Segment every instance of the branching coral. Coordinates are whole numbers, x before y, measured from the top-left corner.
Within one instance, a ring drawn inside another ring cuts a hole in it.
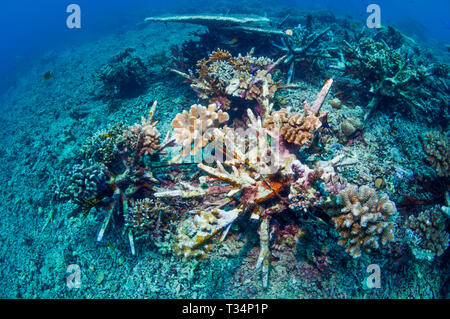
[[[166,204],[156,199],[145,198],[134,201],[132,205],[129,208],[124,217],[126,227],[132,228],[137,236],[143,235],[141,236],[149,235],[154,239],[161,240],[162,236],[163,227],[168,224],[169,216],[171,212],[171,208]]]
[[[200,98],[210,102],[220,103],[220,107],[224,109],[229,109],[232,104],[231,99],[234,98],[257,102],[253,109],[259,108],[257,113],[271,112],[266,108],[270,105],[264,105],[263,101],[267,99],[271,100],[278,89],[287,86],[274,82],[271,74],[279,64],[283,61],[285,56],[276,61],[262,57],[258,58],[254,57],[249,53],[245,56],[233,57],[229,52],[218,49],[212,53],[209,57],[198,62],[198,78],[173,69],[173,71],[187,79],[192,83],[191,87],[197,92]]]
[[[278,130],[287,142],[302,146],[303,145],[309,145],[317,134],[322,125],[326,120],[328,112],[323,112],[319,114],[320,109],[329,91],[333,81],[330,78],[326,83],[317,98],[312,107],[311,108],[305,100],[304,105],[304,114],[296,113],[291,113],[290,110],[284,108],[279,111],[274,112],[269,116],[266,119],[264,126],[270,130]]]
[[[141,122],[125,130],[121,124],[113,126],[109,132],[99,134],[93,139],[88,141],[88,146],[84,147],[82,153],[84,157],[88,154],[99,154],[97,160],[102,161],[110,160],[122,163],[118,165],[108,161],[109,166],[103,166],[91,159],[87,162],[74,166],[69,176],[62,179],[70,181],[62,185],[68,184],[65,192],[75,201],[85,208],[87,213],[93,207],[106,207],[107,213],[97,237],[98,242],[102,239],[111,220],[117,222],[125,219],[124,227],[128,234],[132,253],[135,253],[133,230],[139,234],[152,229],[152,223],[159,229],[160,220],[156,217],[156,213],[167,212],[168,207],[156,200],[150,200],[154,192],[154,185],[161,182],[153,176],[152,167],[148,165],[147,159],[151,161],[163,152],[164,148],[172,144],[169,134],[164,141],[160,142],[160,135],[156,127],[157,122],[153,122],[153,117],[158,103],[154,102],[147,118],[142,118]],[[131,210],[127,207],[132,204]]]
[[[352,44],[344,41],[345,75],[350,75],[360,81],[358,84],[366,89],[362,92],[367,92],[369,101],[367,107],[366,120],[376,109],[389,105],[393,108],[400,106],[399,110],[406,113],[413,114],[419,111],[426,113],[429,118],[430,109],[437,109],[432,104],[441,105],[442,109],[448,108],[448,86],[433,73],[431,68],[426,68],[420,59],[420,55],[414,54],[414,50],[405,46],[393,49],[382,38],[378,41],[367,37],[362,37]],[[433,115],[439,117],[440,110],[436,110]]]
[[[89,138],[82,149],[83,156],[87,158],[91,158],[105,165],[110,169],[112,169],[112,167],[119,157],[117,149],[117,145],[123,141],[123,135],[125,130],[125,126],[121,123],[117,123],[112,125],[105,130],[98,131],[93,137]]]
[[[338,243],[342,246],[345,246],[348,253],[355,258],[361,256],[361,250],[370,251],[393,240],[393,227],[392,218],[396,211],[396,205],[384,194],[377,194],[375,190],[367,186],[362,186],[358,188],[356,185],[348,185],[347,188],[340,192],[338,198],[338,203],[343,206],[341,213],[338,217],[333,218],[336,228],[342,238]]]
[[[435,256],[441,256],[449,244],[449,234],[445,231],[446,227],[445,218],[438,206],[422,212],[416,217],[411,215],[406,222],[406,225],[412,233],[410,244],[414,255],[418,259],[422,259],[433,260]]]
[[[124,140],[119,146],[122,153],[132,151],[134,154],[133,159],[135,165],[140,157],[144,155],[151,156],[160,151],[162,147],[159,140],[160,134],[156,127],[157,122],[153,122],[153,117],[157,103],[155,102],[150,110],[148,118],[142,117],[141,119],[141,123],[137,123],[133,126],[129,127],[123,134]]]
[[[448,137],[434,132],[426,134],[425,137],[420,137],[421,144],[423,149],[427,156],[426,161],[435,171],[438,176],[443,177],[450,177],[450,153],[449,149],[450,143]]]
[[[185,156],[189,154],[194,155],[200,149],[206,146],[210,141],[212,137],[207,130],[216,127],[223,123],[228,121],[229,115],[221,110],[217,110],[216,104],[210,104],[207,108],[201,105],[194,104],[196,105],[192,105],[189,112],[185,110],[181,113],[177,114],[171,124],[174,129],[174,134],[173,136],[177,144],[182,145],[183,147],[181,155]]]

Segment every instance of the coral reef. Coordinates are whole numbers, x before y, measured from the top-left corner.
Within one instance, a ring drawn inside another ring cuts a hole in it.
[[[370,251],[393,240],[393,225],[392,220],[393,216],[396,212],[396,205],[384,194],[378,195],[375,190],[367,186],[348,185],[345,189],[340,192],[337,200],[343,207],[339,216],[333,218],[337,230],[342,238],[338,243],[342,246],[345,246],[348,253],[355,258],[361,256],[361,250]]]
[[[420,213],[418,216],[410,216],[406,222],[406,226],[410,232],[409,235],[409,243],[411,247],[413,255],[418,259],[433,260],[435,256],[439,256],[442,255],[449,245],[449,235],[446,231],[445,217],[439,207],[434,207]]]
[[[415,257],[430,259],[442,254],[448,244],[446,225],[449,203],[442,205],[442,194],[448,178],[448,137],[444,134],[427,134],[421,140],[427,163],[435,169],[441,185],[427,188],[418,182],[427,168],[420,160],[407,162],[407,150],[414,154],[419,143],[403,145],[414,134],[420,137],[424,129],[413,126],[401,133],[397,128],[406,123],[400,115],[370,118],[371,126],[361,122],[366,108],[366,120],[383,106],[396,110],[424,108],[433,103],[445,108],[446,103],[448,67],[442,62],[423,68],[410,51],[413,45],[395,31],[383,29],[368,38],[325,13],[315,26],[308,15],[305,23],[283,31],[287,17],[278,24],[264,17],[240,17],[208,15],[149,18],[145,21],[194,23],[208,27],[209,33],[192,33],[201,40],[191,40],[180,49],[169,46],[164,49],[172,51],[172,71],[188,81],[201,101],[189,102],[195,96],[186,94],[182,85],[173,90],[167,83],[168,61],[161,56],[151,63],[164,63],[158,84],[147,81],[146,66],[133,50],[127,49],[112,59],[99,76],[104,83],[107,99],[129,96],[131,87],[141,90],[148,84],[148,94],[135,100],[120,100],[122,111],[92,118],[90,124],[116,120],[120,121],[94,134],[78,152],[70,167],[56,183],[55,190],[60,199],[69,199],[81,206],[90,223],[103,219],[97,237],[100,242],[109,228],[127,235],[132,255],[136,255],[135,239],[155,249],[145,252],[145,260],[153,258],[148,267],[158,267],[175,278],[188,271],[189,282],[177,285],[172,296],[185,296],[180,290],[197,289],[197,281],[205,282],[204,274],[216,278],[218,271],[235,279],[235,287],[224,280],[220,284],[224,291],[236,290],[243,296],[262,296],[269,290],[282,297],[312,286],[324,296],[335,295],[332,281],[348,270],[349,265],[360,267],[367,259],[355,259],[368,252],[372,262],[394,268],[404,262],[409,243]],[[409,219],[406,225],[409,229],[403,241],[393,239],[404,235],[404,228],[397,229],[397,210],[404,216],[435,204],[440,205]],[[131,125],[155,93],[164,106],[160,122],[154,120],[157,103],[153,103],[148,115]],[[328,78],[314,102],[308,103],[317,84]],[[361,100],[346,100],[348,92],[363,95]],[[327,106],[326,100],[333,84],[339,84]],[[120,257],[127,258],[120,239]],[[256,44],[263,38],[274,46]],[[310,81],[288,84],[308,76]],[[414,197],[422,185],[425,195]],[[354,287],[348,287],[349,296],[356,294]],[[262,285],[253,280],[261,275]],[[278,81],[286,76],[288,85]],[[148,289],[159,290],[149,282]],[[203,258],[203,266],[194,269]],[[38,171],[42,176],[53,172]],[[387,250],[377,251],[389,243]],[[95,206],[95,214],[87,214]],[[165,138],[159,133],[168,130]],[[116,240],[116,233],[107,239]],[[108,242],[112,251],[119,252]],[[145,52],[145,44],[138,52]]]

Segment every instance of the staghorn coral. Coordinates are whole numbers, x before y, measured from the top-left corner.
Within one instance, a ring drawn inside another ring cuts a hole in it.
[[[320,109],[326,97],[333,82],[330,78],[325,84],[318,96],[312,107],[311,108],[305,100],[304,105],[304,114],[296,113],[291,113],[289,109],[284,108],[279,111],[273,112],[265,119],[264,127],[271,131],[278,130],[283,137],[287,142],[302,146],[305,145],[310,145],[319,131],[326,119],[328,112],[323,112],[319,114]]]
[[[410,242],[413,255],[418,259],[433,260],[435,256],[441,256],[449,244],[449,234],[445,231],[446,225],[443,214],[439,206],[437,206],[420,213],[417,217],[411,215],[406,222],[406,226],[410,232]]]
[[[229,117],[228,113],[224,112],[221,110],[217,110],[216,104],[210,104],[207,108],[201,105],[196,104],[191,106],[189,113],[185,110],[181,113],[177,114],[171,124],[174,129],[174,134],[173,136],[177,144],[184,146],[181,152],[182,157],[190,154],[195,155],[198,150],[206,146],[211,141],[211,136],[206,131],[211,128],[217,127],[221,124],[228,121]]]
[[[438,133],[433,132],[425,135],[425,137],[419,137],[422,145],[423,151],[427,154],[426,161],[435,171],[439,177],[450,177],[450,154],[449,149],[450,143],[448,137]]]
[[[361,256],[361,250],[370,251],[393,240],[393,227],[392,218],[396,211],[395,204],[390,200],[386,194],[377,194],[375,190],[367,186],[348,185],[344,190],[340,192],[337,200],[338,204],[343,205],[340,215],[333,218],[336,228],[342,238],[337,244],[346,247],[346,252],[355,258]]]

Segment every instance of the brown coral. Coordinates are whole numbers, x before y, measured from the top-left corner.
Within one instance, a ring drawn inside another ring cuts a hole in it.
[[[229,114],[220,110],[216,111],[216,104],[210,104],[207,108],[201,105],[194,104],[196,105],[192,105],[189,112],[185,110],[181,113],[177,114],[171,124],[174,129],[174,136],[176,143],[183,146],[181,154],[185,156],[189,154],[194,155],[202,148],[206,146],[211,141],[211,136],[205,133],[208,129],[216,127],[229,120]]]
[[[415,235],[419,240],[417,247],[413,247],[413,252],[417,258],[428,255],[432,259],[435,255],[440,257],[449,245],[449,234],[445,231],[446,225],[441,211],[439,206],[421,212],[417,217],[410,215],[405,225],[413,231]]]
[[[393,240],[393,226],[391,218],[396,212],[395,204],[390,200],[386,194],[377,194],[375,190],[367,186],[362,186],[358,188],[356,185],[348,185],[346,189],[340,192],[338,199],[338,203],[344,206],[341,211],[341,215],[332,219],[342,239],[337,243],[342,246],[346,246],[346,252],[355,258],[359,257],[362,249],[368,252],[379,247],[380,242],[383,245]]]
[[[137,123],[133,126],[130,126],[123,134],[125,141],[125,146],[134,150],[136,159],[143,155],[147,155],[152,156],[157,152],[161,150],[161,145],[159,140],[160,134],[156,126],[158,122],[153,122],[153,116],[156,108],[157,102],[155,101],[151,109],[147,118],[143,117],[141,119],[141,123]]]
[[[192,82],[191,86],[197,93],[201,99],[207,100],[211,103],[215,102],[219,99],[227,99],[219,103],[222,108],[230,109],[230,96],[249,101],[257,101],[259,108],[259,113],[270,112],[270,105],[275,93],[279,88],[288,87],[274,82],[271,74],[277,65],[283,61],[286,57],[281,58],[275,62],[268,58],[259,58],[253,57],[251,52],[244,56],[240,55],[233,57],[229,52],[219,49],[211,53],[207,59],[200,60],[197,64],[198,67],[197,72],[198,78],[176,70],[172,71]]]
[[[126,212],[124,217],[126,226],[134,230],[136,235],[149,234],[156,238],[161,238],[161,231],[163,226],[167,220],[168,215],[171,211],[169,206],[158,200],[147,198],[144,199],[136,200],[129,208]]]
[[[321,118],[311,114],[306,116],[298,113],[291,113],[288,109],[284,108],[279,111],[274,112],[268,117],[265,123],[265,127],[272,131],[277,128],[277,122],[281,124],[278,127],[280,129],[280,133],[287,142],[299,145],[305,145],[310,143],[314,138],[316,133],[322,125]],[[322,117],[327,114],[323,114]]]
[[[333,82],[330,78],[325,84],[321,91],[318,95],[312,107],[311,108],[305,100],[304,105],[304,114],[290,112],[290,110],[284,108],[279,111],[274,112],[265,119],[264,127],[272,131],[279,130],[280,133],[287,142],[302,146],[303,145],[307,145],[311,143],[326,119],[328,112],[323,112],[319,114],[320,109],[328,93]]]
[[[428,133],[425,137],[421,137],[420,139],[424,152],[427,154],[426,161],[436,172],[437,175],[441,177],[450,177],[450,156],[449,145],[450,145],[448,137],[438,133],[434,132],[432,133]]]

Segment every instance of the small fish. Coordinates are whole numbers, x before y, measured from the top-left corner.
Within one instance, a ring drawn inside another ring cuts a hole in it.
[[[292,36],[293,34],[293,30],[292,29],[288,29],[284,31],[285,34],[289,36]]]
[[[53,76],[52,72],[48,71],[44,73],[43,79],[46,81],[50,80]]]

